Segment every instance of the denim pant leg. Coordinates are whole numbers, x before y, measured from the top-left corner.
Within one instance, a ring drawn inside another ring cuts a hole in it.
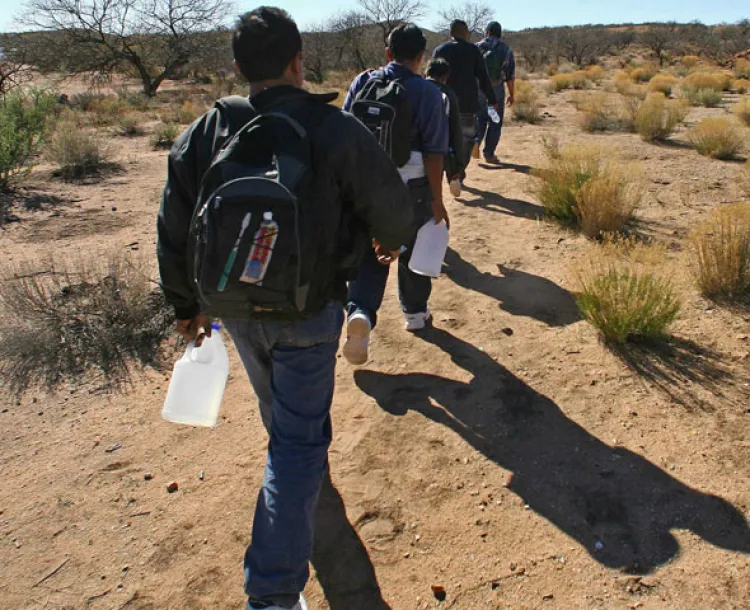
[[[270,434],[273,395],[271,385],[271,366],[270,349],[261,325],[243,320],[224,319],[223,323],[237,349],[258,400],[262,423]]]
[[[465,177],[465,169],[469,164],[471,159],[471,155],[477,134],[476,115],[473,113],[468,114],[462,113],[460,116],[460,122],[462,130],[463,140],[464,146],[462,164],[464,170],[462,173],[462,178]]]
[[[245,555],[245,590],[252,601],[291,607],[295,604],[308,579],[314,527],[314,515],[321,482],[327,466],[327,453],[331,438],[330,408],[333,396],[336,356],[343,319],[343,309],[340,303],[330,303],[320,315],[312,319],[294,323],[273,322],[263,323],[244,322],[250,327],[259,327],[264,342],[252,345],[256,351],[266,348],[271,365],[269,375],[272,397],[271,433],[263,485],[258,498],[253,526],[252,542]],[[264,385],[262,380],[253,379],[253,384]],[[245,342],[239,342],[238,349],[246,348]]]
[[[408,266],[413,251],[414,243],[413,241],[404,252],[400,255],[398,263],[398,278],[399,296],[403,312],[408,314],[421,313],[426,312],[428,308],[428,301],[431,294],[432,286],[432,281],[430,277],[419,275],[411,271]]]
[[[373,329],[377,322],[377,313],[382,303],[389,274],[389,266],[379,263],[373,249],[368,247],[359,265],[356,279],[349,284],[347,315],[351,315],[357,312],[367,314]]]
[[[488,122],[491,122],[487,111],[488,107],[488,101],[486,96],[480,91],[479,96],[479,109],[476,118],[476,132],[475,143],[480,146],[486,137],[488,126]]]
[[[498,144],[500,140],[504,118],[505,108],[505,85],[501,84],[493,87],[498,104],[498,114],[500,118],[498,123],[489,120],[487,124],[487,131],[483,153],[486,158],[495,155]]]

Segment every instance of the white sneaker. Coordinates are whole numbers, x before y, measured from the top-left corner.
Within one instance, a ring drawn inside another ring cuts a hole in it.
[[[308,610],[308,606],[304,597],[304,596],[300,595],[300,599],[298,603],[293,607],[289,610]],[[275,605],[263,609],[266,610],[287,610],[281,606]]]
[[[462,190],[462,185],[460,179],[453,179],[449,184],[449,188],[451,193],[453,197],[460,197]]]
[[[343,354],[349,363],[357,366],[365,364],[369,357],[369,339],[372,326],[368,317],[362,313],[356,313],[348,318],[347,325],[347,337],[343,349]]]
[[[412,314],[404,313],[406,323],[405,327],[407,331],[415,332],[424,329],[427,323],[431,318],[431,313],[428,311]]]

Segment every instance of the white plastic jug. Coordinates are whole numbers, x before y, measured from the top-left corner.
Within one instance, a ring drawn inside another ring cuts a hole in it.
[[[449,241],[449,231],[444,221],[437,223],[433,217],[419,229],[408,268],[416,274],[436,278],[440,276],[443,263]]]
[[[216,425],[229,371],[229,363],[226,349],[217,325],[212,325],[212,337],[206,337],[200,347],[196,347],[194,342],[189,343],[182,358],[175,363],[162,413],[163,418],[169,421],[182,424],[211,427]]]

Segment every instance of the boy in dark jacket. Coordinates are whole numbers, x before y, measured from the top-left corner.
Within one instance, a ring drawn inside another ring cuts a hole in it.
[[[315,96],[302,90],[301,37],[294,21],[282,9],[262,7],[240,17],[233,35],[233,51],[238,70],[250,81],[250,108],[255,115],[272,112],[288,114],[308,131],[311,142],[312,186],[318,210],[317,221],[336,246],[337,258],[334,272],[318,279],[328,286],[329,299],[318,314],[306,319],[263,321],[248,318],[222,320],[237,348],[258,398],[262,419],[270,435],[266,471],[256,507],[251,544],[245,555],[245,585],[249,609],[307,610],[301,593],[308,578],[316,502],[327,465],[327,453],[331,438],[330,408],[333,396],[336,356],[343,318],[346,281],[372,236],[391,259],[397,257],[402,246],[414,238],[414,216],[411,198],[392,161],[362,124],[349,115],[326,105],[333,96]],[[210,319],[204,312],[188,271],[188,234],[202,179],[215,153],[244,125],[222,103],[201,117],[178,139],[169,156],[167,181],[158,220],[158,257],[164,293],[176,312],[178,332],[187,340],[201,341],[211,333]],[[364,231],[353,236],[342,231],[360,225]],[[318,126],[311,117],[326,116]]]
[[[450,73],[450,65],[443,58],[434,58],[429,62],[425,71],[425,76],[439,87],[443,95],[449,126],[449,152],[445,160],[445,172],[451,193],[455,198],[461,195],[461,159],[463,159],[463,135],[461,126],[459,104],[456,94],[447,84]]]

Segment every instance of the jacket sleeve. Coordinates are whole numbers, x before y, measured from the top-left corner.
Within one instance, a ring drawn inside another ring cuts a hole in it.
[[[168,158],[167,179],[163,192],[161,206],[157,221],[157,255],[162,289],[168,302],[174,308],[177,319],[190,319],[199,313],[198,297],[189,278],[188,254],[187,247],[189,227],[198,197],[201,177],[206,168],[206,158],[213,144],[212,137],[216,131],[217,111],[210,111],[187,129],[173,146]]]
[[[498,103],[487,71],[486,63],[479,47],[474,47],[475,49],[476,60],[475,65],[475,73],[481,90],[487,98],[489,106]]]
[[[411,241],[415,233],[415,219],[413,199],[390,156],[384,151],[369,131],[354,117],[342,112],[334,117],[335,124],[330,125],[331,133],[337,133],[337,147],[331,158],[335,177],[339,185],[342,199],[349,204],[355,217],[367,227],[369,234],[388,250],[395,250]]]

